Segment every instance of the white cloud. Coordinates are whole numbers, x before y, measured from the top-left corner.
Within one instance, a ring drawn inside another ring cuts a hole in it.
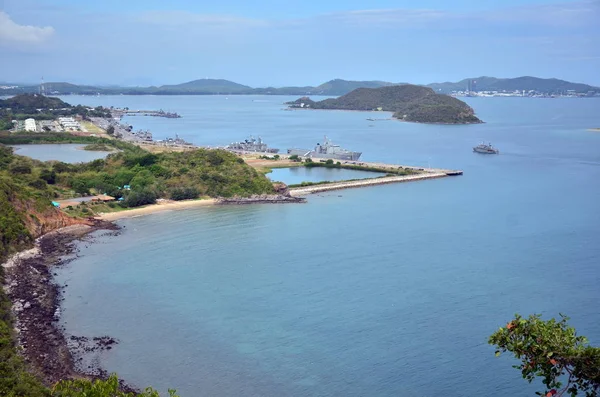
[[[44,42],[54,34],[54,28],[50,27],[40,27],[25,25],[20,25],[13,21],[7,13],[3,11],[0,11],[0,44],[14,44],[19,45],[36,44]]]

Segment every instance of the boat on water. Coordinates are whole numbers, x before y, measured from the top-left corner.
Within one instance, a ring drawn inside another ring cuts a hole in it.
[[[287,154],[292,155],[296,155],[304,157],[333,159],[340,160],[348,160],[355,161],[359,159],[362,154],[362,152],[351,151],[340,147],[341,146],[335,144],[325,136],[323,143],[317,143],[314,150],[293,148],[287,150]]]
[[[263,142],[261,136],[256,139],[251,136],[248,138],[241,142],[235,142],[230,144],[226,146],[226,149],[237,151],[257,152],[268,153],[278,153],[280,149],[274,148],[269,148],[268,145]]]
[[[477,153],[488,154],[499,154],[499,150],[495,148],[490,144],[492,143],[487,144],[481,143],[481,144],[474,147],[473,151]]]

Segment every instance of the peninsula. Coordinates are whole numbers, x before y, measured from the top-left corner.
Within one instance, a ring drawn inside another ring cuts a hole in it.
[[[437,94],[430,88],[407,84],[375,88],[358,88],[338,98],[332,98],[316,102],[307,97],[300,98],[295,101],[286,103],[292,108],[343,110],[372,111],[387,111],[394,112],[393,117],[403,121],[426,123],[453,124],[467,124],[482,123],[480,119],[476,117],[472,108],[464,102],[456,98],[441,94]]]

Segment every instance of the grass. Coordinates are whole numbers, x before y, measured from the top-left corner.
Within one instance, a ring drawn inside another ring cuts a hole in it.
[[[81,121],[80,123],[88,132],[98,134],[105,134],[105,131],[92,123],[88,121]]]

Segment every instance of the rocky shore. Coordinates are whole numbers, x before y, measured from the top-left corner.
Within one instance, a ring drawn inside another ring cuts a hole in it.
[[[75,241],[89,238],[90,233],[101,230],[111,233],[118,233],[118,227],[112,223],[96,220],[87,225],[82,224],[69,226],[49,233],[37,239],[34,248],[20,253],[3,264],[5,275],[4,289],[13,304],[14,324],[18,343],[21,348],[21,353],[30,369],[49,387],[60,380],[84,376],[92,378],[103,378],[107,376],[106,372],[97,365],[94,356],[102,351],[110,349],[118,342],[109,336],[66,336],[59,323],[60,315],[61,289],[65,287],[56,285],[53,280],[53,269],[69,262],[77,256]],[[134,390],[133,388],[123,385],[124,390]]]
[[[257,195],[249,197],[241,197],[225,198],[221,198],[216,201],[216,204],[221,205],[230,205],[253,204],[270,204],[293,203],[305,203],[306,199],[302,197],[296,197],[285,195],[278,194],[276,195]]]

